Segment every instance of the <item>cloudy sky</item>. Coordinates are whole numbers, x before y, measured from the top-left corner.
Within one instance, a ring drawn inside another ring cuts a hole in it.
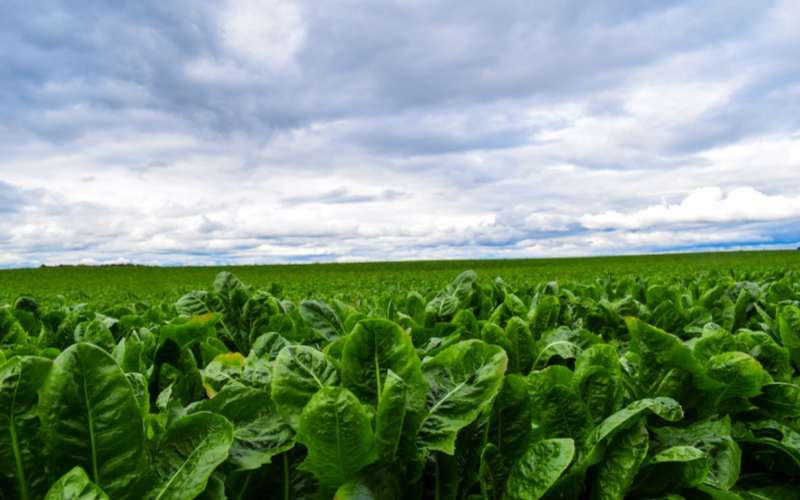
[[[798,1],[500,1],[229,1],[34,2],[6,0],[0,20],[0,266],[131,261],[144,263],[181,264],[594,255],[748,247],[790,247],[800,244],[800,10]]]

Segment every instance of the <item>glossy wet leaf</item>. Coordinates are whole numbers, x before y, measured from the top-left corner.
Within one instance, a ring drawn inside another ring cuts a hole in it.
[[[39,411],[43,436],[53,470],[62,474],[75,465],[82,466],[91,479],[112,497],[119,498],[135,495],[134,487],[141,478],[144,455],[144,424],[141,410],[131,383],[110,355],[94,344],[78,343],[62,352],[53,362],[52,368],[40,391]]]
[[[446,349],[427,361],[423,365],[423,373],[429,384],[429,389],[418,436],[418,445],[427,449],[453,454],[458,431],[474,421],[478,414],[490,405],[500,388],[507,364],[507,356],[501,348],[487,344],[478,340],[466,340]]]
[[[221,314],[209,312],[186,319],[179,319],[162,326],[159,330],[159,345],[163,344],[168,339],[174,341],[180,349],[184,348],[195,343],[199,343],[208,338],[216,335],[216,324],[221,318]]]
[[[339,336],[344,335],[344,326],[334,309],[323,302],[314,300],[305,300],[300,304],[299,311],[304,320],[308,322],[320,335],[329,340]]]
[[[280,414],[289,425],[296,430],[299,426],[301,413],[308,402],[321,388],[339,385],[339,375],[335,366],[327,359],[323,353],[311,347],[298,345],[290,345],[281,350],[274,363],[271,390],[271,396]]]
[[[155,488],[148,493],[148,498],[156,500],[181,500],[194,498],[206,489],[206,485],[213,471],[226,460],[233,441],[233,426],[225,417],[208,412],[199,412],[178,419],[170,427],[159,443],[153,468],[157,479]]]
[[[619,433],[611,440],[604,458],[596,467],[592,491],[592,500],[622,500],[630,488],[639,469],[646,457],[649,447],[649,436],[644,419],[640,419],[639,423],[628,429]]]
[[[570,438],[580,445],[585,441],[592,427],[588,410],[579,392],[579,388],[573,372],[564,366],[554,365],[543,370],[531,372],[528,377],[528,388],[531,399],[532,422],[536,425],[536,436],[542,438]]]
[[[234,430],[234,439],[230,449],[228,462],[238,470],[254,470],[271,461],[277,455],[291,449],[294,445],[294,432],[276,411],[267,392],[238,384],[228,384],[213,399],[203,402],[192,408],[192,412],[206,411],[221,415],[232,423]]]
[[[34,498],[36,493],[41,493],[44,468],[43,457],[41,453],[42,443],[38,440],[39,420],[37,413],[38,396],[37,392],[47,376],[52,363],[49,359],[35,356],[17,356],[0,364],[0,443],[0,490],[24,500]]]
[[[45,495],[44,500],[109,500],[108,495],[98,486],[89,479],[86,473],[80,466],[79,465],[67,472],[52,485]]]
[[[641,416],[651,413],[656,415],[665,421],[675,422],[683,418],[683,410],[677,402],[669,398],[659,397],[661,398],[649,398],[635,401],[624,408],[603,420],[598,426],[594,428],[588,440],[588,459],[590,464],[594,464],[602,460],[603,454],[608,443],[616,434],[636,423]]]
[[[340,485],[354,479],[363,467],[373,462],[376,458],[374,435],[369,417],[358,399],[347,389],[339,387],[323,387],[313,396],[303,410],[299,420],[297,440],[307,448],[308,454],[301,468],[312,473],[324,488],[335,489]]]
[[[421,408],[427,386],[422,374],[420,360],[417,356],[410,337],[396,324],[390,321],[381,319],[371,319],[359,322],[348,336],[342,352],[341,365],[342,381],[360,400],[377,406],[389,369],[398,375],[407,386],[411,402]]]
[[[543,497],[569,466],[575,454],[575,447],[572,439],[564,438],[548,439],[533,444],[519,460],[510,473],[505,488],[505,494],[503,498],[509,500],[536,500]]]

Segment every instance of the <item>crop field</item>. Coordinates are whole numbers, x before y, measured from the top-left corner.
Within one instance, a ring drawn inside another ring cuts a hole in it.
[[[0,271],[0,499],[425,499],[446,500],[624,499],[800,499],[800,251],[782,251],[561,259],[177,268],[120,267],[62,267]]]

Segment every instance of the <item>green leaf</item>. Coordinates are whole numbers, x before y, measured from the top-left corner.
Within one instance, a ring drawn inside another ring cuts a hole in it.
[[[197,316],[211,312],[206,302],[209,293],[205,291],[192,291],[179,298],[175,305],[178,314],[188,317]]]
[[[791,477],[797,477],[800,473],[800,433],[792,427],[784,423],[773,420],[761,420],[747,423],[744,431],[740,429],[736,435],[737,442],[742,445],[745,450],[745,456],[749,455],[758,459],[765,458],[767,467],[778,472],[782,470]]]
[[[74,332],[74,342],[86,342],[94,344],[109,352],[113,350],[115,346],[115,340],[109,328],[104,321],[100,319],[96,319],[91,321],[79,323]]]
[[[739,478],[741,463],[741,450],[731,436],[731,419],[727,416],[721,419],[699,421],[685,427],[665,427],[653,429],[658,450],[678,446],[690,446],[702,450],[707,455],[709,462],[709,473],[705,480],[706,484],[718,489],[725,490],[732,488]]]
[[[537,436],[547,438],[571,438],[580,445],[584,442],[591,428],[591,421],[586,407],[578,392],[578,388],[573,372],[564,366],[556,365],[547,367],[543,370],[531,372],[528,378],[528,382],[533,420],[537,427],[536,432]]]
[[[679,403],[669,398],[660,397],[658,398],[649,398],[635,401],[624,408],[603,420],[592,432],[588,440],[588,464],[593,465],[602,460],[607,443],[618,433],[628,428],[636,422],[641,415],[648,413],[652,413],[667,421],[674,422],[683,418],[683,411]]]
[[[494,444],[488,443],[483,448],[480,455],[479,476],[479,481],[483,498],[494,500],[499,499],[504,487],[509,472],[508,461],[504,460],[500,452]]]
[[[800,386],[794,384],[784,383],[774,383],[761,386],[761,394],[751,399],[751,402],[757,406],[762,414],[768,417],[780,418],[783,417],[796,417],[800,416]]]
[[[369,417],[357,398],[347,389],[339,387],[323,387],[314,395],[303,410],[299,422],[297,440],[307,448],[308,454],[300,468],[313,473],[323,488],[334,490],[343,483],[354,480],[361,469],[376,460],[375,441]]]
[[[397,456],[401,440],[401,436],[406,425],[406,414],[408,403],[408,387],[402,379],[390,370],[387,375],[383,388],[375,419],[376,437],[376,445],[378,454],[381,459],[390,462],[394,460]]]
[[[778,330],[783,346],[789,349],[792,357],[792,360],[796,368],[800,368],[800,306],[794,305],[786,305],[778,310],[777,317]]]
[[[715,355],[708,360],[708,372],[711,377],[724,383],[725,387],[721,391],[725,398],[738,397],[752,397],[759,394],[763,385],[771,383],[772,379],[757,360],[747,354],[733,351]]]
[[[567,438],[542,440],[532,445],[511,471],[506,484],[504,500],[536,500],[543,497],[569,466],[575,454],[574,440]]]
[[[245,285],[234,275],[227,271],[221,271],[216,277],[213,283],[213,287],[214,291],[221,295],[229,296],[236,290],[245,288]]]
[[[423,414],[418,437],[418,443],[421,447],[453,455],[458,431],[468,425],[485,409],[490,405],[500,388],[507,365],[508,358],[502,348],[484,343],[478,340],[467,340],[454,345],[444,350],[423,364],[423,373],[429,384],[426,409]]]
[[[40,392],[39,411],[42,431],[53,470],[57,473],[66,472],[71,466],[78,465],[89,471],[91,479],[113,498],[124,498],[135,495],[133,487],[140,478],[144,453],[144,425],[141,412],[132,385],[111,356],[106,352],[93,344],[79,343],[68,348],[55,359],[51,370]]]
[[[653,456],[645,463],[636,479],[636,484],[631,492],[637,495],[654,495],[687,488],[700,485],[705,479],[709,472],[710,464],[707,456],[702,450],[689,446],[676,446],[662,451]]]
[[[374,494],[368,486],[361,482],[350,482],[339,487],[334,495],[333,500],[377,500]]]
[[[216,467],[226,460],[233,438],[233,425],[224,417],[208,412],[198,412],[178,419],[171,425],[159,443],[154,465],[154,472],[157,478],[157,486],[149,492],[148,497],[155,500],[188,500],[194,498],[204,491],[210,476]]]
[[[271,395],[279,412],[284,419],[296,431],[300,422],[300,415],[308,402],[321,388],[338,385],[339,381],[339,375],[335,366],[326,359],[323,353],[311,347],[298,345],[291,345],[281,350],[274,363],[271,390]]]
[[[652,387],[656,385],[669,369],[683,370],[691,374],[697,387],[704,390],[708,390],[720,387],[722,384],[718,381],[709,378],[703,365],[693,354],[691,350],[677,337],[644,322],[637,318],[627,317],[625,321],[632,339],[631,344],[631,351],[640,357],[640,381],[643,385]]]
[[[622,500],[631,486],[638,471],[645,459],[649,448],[649,436],[644,419],[640,419],[638,424],[625,431],[619,433],[611,440],[604,460],[598,464],[592,489],[592,499],[597,500]]]
[[[52,485],[46,494],[44,500],[109,500],[108,495],[98,486],[89,479],[85,472],[80,466],[76,466],[65,474]]]
[[[590,347],[581,353],[576,361],[575,376],[581,398],[585,403],[593,424],[597,423],[620,408],[624,391],[621,367],[616,349],[610,344],[599,344]]]
[[[271,402],[267,392],[237,384],[228,384],[213,399],[204,401],[191,408],[192,413],[206,411],[221,415],[228,419],[234,427],[234,440],[229,453],[229,463],[239,470],[254,470],[270,462],[274,456],[289,450],[294,446],[294,433],[277,412]]]
[[[159,330],[159,345],[163,345],[166,339],[171,339],[178,345],[179,351],[195,343],[199,343],[212,336],[216,336],[216,323],[223,317],[218,313],[213,313],[209,312],[198,316],[194,316],[188,319],[177,319],[171,323],[161,326]]]
[[[41,444],[37,439],[39,423],[36,407],[38,399],[37,391],[46,378],[52,364],[49,359],[32,356],[16,356],[0,365],[0,443],[0,491],[8,492],[23,500],[30,500],[40,485],[44,469],[40,452]]]
[[[533,347],[533,341],[531,333],[527,323],[515,315],[507,322],[505,330],[505,335],[511,345],[511,350],[507,352],[509,359],[509,370],[515,373],[526,374],[530,371],[533,361],[532,353]]]
[[[310,324],[313,328],[327,340],[332,340],[337,337],[345,334],[344,327],[341,320],[333,309],[323,302],[314,300],[306,300],[301,303],[299,308],[300,314],[304,320]]]
[[[285,347],[291,344],[279,334],[275,332],[270,332],[265,334],[258,336],[252,344],[248,357],[257,357],[261,358],[265,357],[270,361],[274,361],[277,357],[280,351]]]
[[[487,437],[489,442],[480,450],[479,479],[484,496],[488,498],[499,498],[509,473],[516,460],[526,452],[531,441],[532,421],[531,400],[529,396],[527,379],[520,375],[513,374],[506,376],[501,390],[495,400],[490,418]]]
[[[544,295],[539,300],[535,307],[529,313],[528,319],[531,325],[531,331],[534,339],[539,339],[544,332],[554,328],[558,325],[558,321],[561,305],[558,297],[553,295]]]
[[[28,335],[25,330],[20,324],[8,307],[0,307],[0,346],[5,345],[16,345],[25,344],[28,339]]]
[[[421,370],[421,364],[410,338],[397,324],[385,319],[370,319],[361,321],[347,337],[341,360],[341,371],[342,381],[360,400],[377,406],[389,369],[397,374],[406,384],[408,388],[410,401],[421,409],[427,389],[427,385]]]
[[[488,434],[489,441],[495,445],[507,464],[512,463],[524,453],[528,448],[531,436],[532,410],[531,398],[528,393],[528,382],[526,378],[520,375],[511,374],[505,377],[502,387],[493,405]]]
[[[202,371],[202,382],[207,394],[209,398],[215,397],[217,393],[230,383],[240,383],[246,360],[242,354],[237,352],[226,353],[218,354]]]

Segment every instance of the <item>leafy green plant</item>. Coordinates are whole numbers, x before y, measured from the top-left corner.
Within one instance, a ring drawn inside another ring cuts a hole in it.
[[[0,310],[0,498],[301,499],[600,499],[645,498],[732,499],[791,498],[800,484],[800,275],[790,269],[740,272],[604,276],[590,280],[531,281],[481,280],[475,272],[465,272],[443,287],[422,280],[416,288],[364,284],[359,293],[345,297],[331,284],[318,286],[328,292],[293,302],[276,286],[257,288],[224,271],[209,288],[162,300],[155,295],[123,301],[72,304],[23,296]]]

